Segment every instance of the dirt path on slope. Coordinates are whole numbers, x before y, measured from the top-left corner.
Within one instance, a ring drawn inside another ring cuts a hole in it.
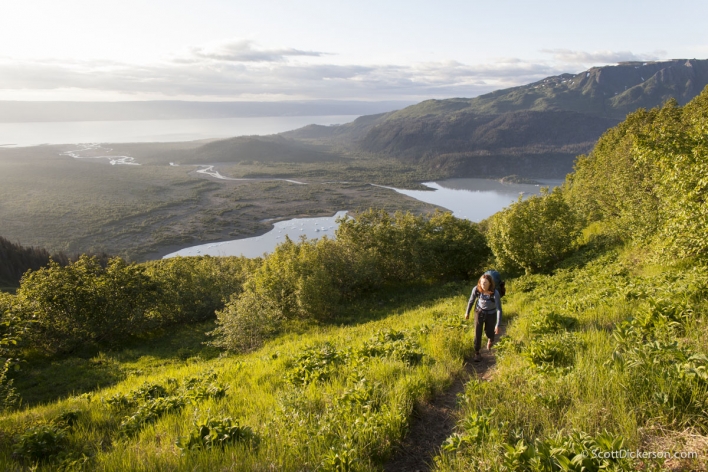
[[[430,470],[434,457],[438,454],[440,446],[452,433],[457,420],[457,395],[463,391],[466,383],[472,379],[489,380],[490,368],[495,365],[495,356],[483,347],[481,353],[483,361],[473,362],[470,358],[465,365],[465,371],[454,382],[448,390],[432,399],[429,403],[416,405],[408,434],[391,459],[384,466],[385,472],[426,472]]]

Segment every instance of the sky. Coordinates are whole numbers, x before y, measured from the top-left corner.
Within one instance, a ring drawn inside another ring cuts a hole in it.
[[[484,1],[354,0],[117,0],[0,0],[0,100],[133,100],[264,101],[324,99],[359,100],[422,100],[431,98],[472,97],[498,89],[529,83],[554,74],[579,72],[589,68],[631,60],[647,61],[686,58],[708,59],[708,36],[705,32],[708,4],[705,0],[595,0],[591,2],[507,0]]]

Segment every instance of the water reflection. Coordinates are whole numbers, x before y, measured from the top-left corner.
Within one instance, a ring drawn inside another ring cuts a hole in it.
[[[458,178],[435,182],[426,182],[422,184],[435,191],[417,190],[393,189],[397,192],[425,202],[439,206],[451,211],[456,217],[478,222],[496,213],[517,200],[520,194],[527,196],[540,194],[540,190],[544,186],[554,187],[561,184],[563,180],[545,180],[539,181],[541,185],[521,184],[508,184],[493,180],[466,178]]]
[[[542,186],[554,187],[561,184],[562,180],[542,180],[540,185],[516,184],[508,184],[486,179],[458,179],[423,183],[434,191],[417,190],[391,189],[419,200],[436,205],[449,210],[457,217],[475,221],[480,221],[492,215],[517,200],[520,194],[528,196],[539,194]],[[345,215],[347,211],[341,211],[332,217],[310,218],[299,218],[275,223],[273,230],[261,236],[236,240],[201,245],[188,248],[169,254],[164,257],[209,255],[214,256],[236,256],[257,257],[273,251],[277,245],[285,240],[285,234],[295,241],[302,235],[312,239],[327,235],[333,238],[337,225],[335,221],[337,217]]]
[[[298,218],[274,223],[274,229],[263,235],[255,237],[200,245],[186,248],[163,257],[167,258],[177,256],[198,256],[202,255],[219,256],[243,256],[251,258],[258,257],[273,251],[277,245],[285,241],[286,234],[295,242],[303,235],[310,239],[314,239],[326,235],[333,239],[336,226],[336,218],[346,215],[347,211],[341,211],[330,217],[308,218]]]

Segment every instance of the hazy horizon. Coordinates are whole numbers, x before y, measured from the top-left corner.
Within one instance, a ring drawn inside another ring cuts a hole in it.
[[[301,100],[266,102],[250,101],[218,101],[214,102],[165,100],[159,101],[109,101],[105,102],[83,101],[0,101],[0,123],[55,122],[159,120],[201,119],[263,117],[288,117],[357,115],[355,116],[378,114],[404,108],[417,102],[399,100],[401,101]]]

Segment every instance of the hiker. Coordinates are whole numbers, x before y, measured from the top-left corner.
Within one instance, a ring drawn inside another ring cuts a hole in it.
[[[479,362],[481,359],[480,353],[482,333],[483,328],[488,340],[487,349],[490,350],[494,342],[495,334],[498,334],[502,315],[501,295],[495,287],[494,279],[488,272],[482,275],[477,284],[473,289],[466,309],[465,320],[469,319],[470,311],[474,304],[474,316],[475,336],[474,343],[475,355],[472,361]]]

